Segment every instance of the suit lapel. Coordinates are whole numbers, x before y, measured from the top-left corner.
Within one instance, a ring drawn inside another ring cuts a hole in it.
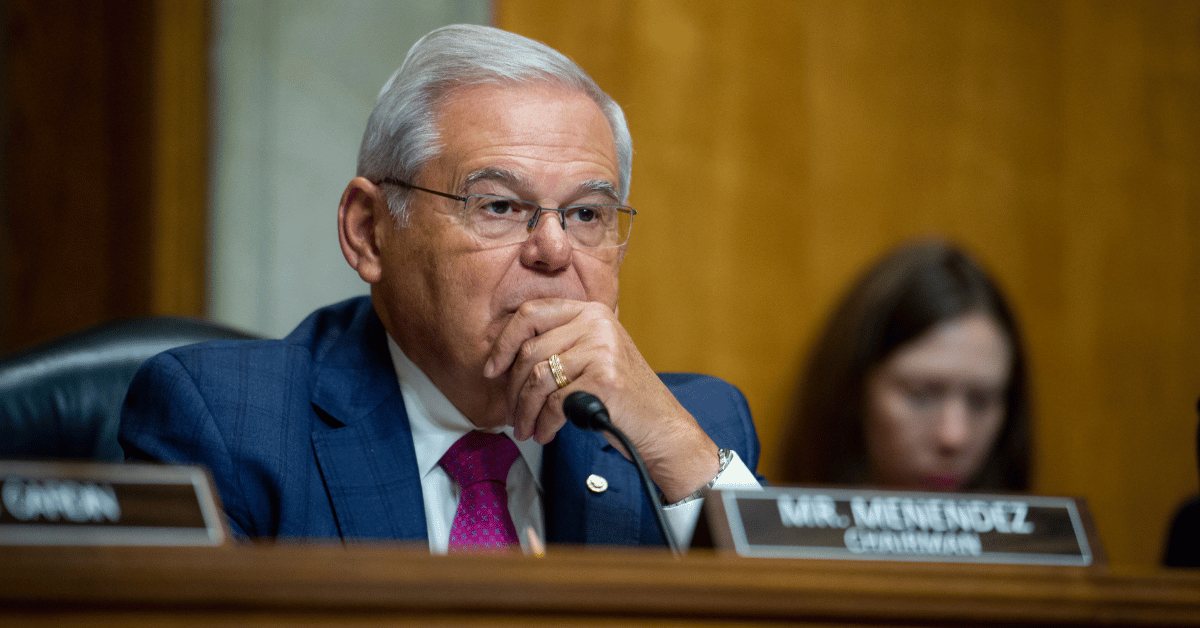
[[[598,433],[582,431],[567,423],[543,452],[543,475],[547,536],[548,542],[632,545],[640,544],[643,494],[634,466],[627,460]],[[588,477],[595,474],[607,481],[607,488],[599,493],[589,488]]]
[[[318,423],[312,434],[314,452],[328,491],[342,538],[427,539],[427,529],[420,481],[407,414],[387,348],[383,327],[368,302],[342,335],[334,341],[316,363],[313,402],[325,422]]]

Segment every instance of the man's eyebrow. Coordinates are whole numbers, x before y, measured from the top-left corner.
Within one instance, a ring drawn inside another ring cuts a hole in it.
[[[485,168],[480,170],[473,172],[467,176],[464,186],[469,187],[477,182],[486,181],[492,181],[501,183],[514,190],[528,189],[531,185],[527,177],[511,171],[497,168]]]
[[[474,184],[483,181],[489,181],[501,183],[518,194],[525,190],[533,189],[533,183],[524,175],[508,170],[497,168],[483,168],[468,175],[465,181],[464,188],[468,188]],[[615,202],[620,197],[616,187],[611,181],[601,180],[587,180],[576,186],[575,196],[580,197],[596,194],[607,196]]]
[[[589,180],[580,184],[577,188],[579,196],[584,196],[592,194],[602,194],[607,196],[615,202],[619,197],[616,186],[611,182],[604,180]]]

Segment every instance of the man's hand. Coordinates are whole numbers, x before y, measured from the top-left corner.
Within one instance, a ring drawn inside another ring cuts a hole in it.
[[[601,303],[539,298],[522,304],[494,343],[484,374],[492,379],[508,371],[508,417],[518,441],[532,437],[540,444],[548,443],[566,422],[561,403],[570,392],[581,389],[596,395],[608,408],[612,422],[626,434],[642,456],[652,476],[669,503],[684,498],[713,478],[718,472],[717,447],[667,389],[642,356],[612,310]],[[547,361],[552,354],[557,354],[570,384],[559,390]],[[617,449],[622,449],[611,437],[606,435]]]

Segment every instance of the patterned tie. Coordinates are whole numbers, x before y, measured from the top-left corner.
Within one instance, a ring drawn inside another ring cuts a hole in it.
[[[471,431],[454,443],[439,462],[447,473],[461,488],[461,498],[450,530],[449,553],[470,552],[505,551],[511,546],[519,546],[519,540],[507,504],[506,480],[511,466],[519,454],[517,447],[505,434]]]

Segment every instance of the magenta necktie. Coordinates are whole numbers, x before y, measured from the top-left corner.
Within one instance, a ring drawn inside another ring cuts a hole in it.
[[[450,530],[449,553],[503,551],[512,546],[519,546],[519,540],[508,507],[506,482],[510,467],[519,455],[518,449],[511,439],[504,434],[472,431],[456,441],[439,462],[447,473],[461,488],[461,498]]]

